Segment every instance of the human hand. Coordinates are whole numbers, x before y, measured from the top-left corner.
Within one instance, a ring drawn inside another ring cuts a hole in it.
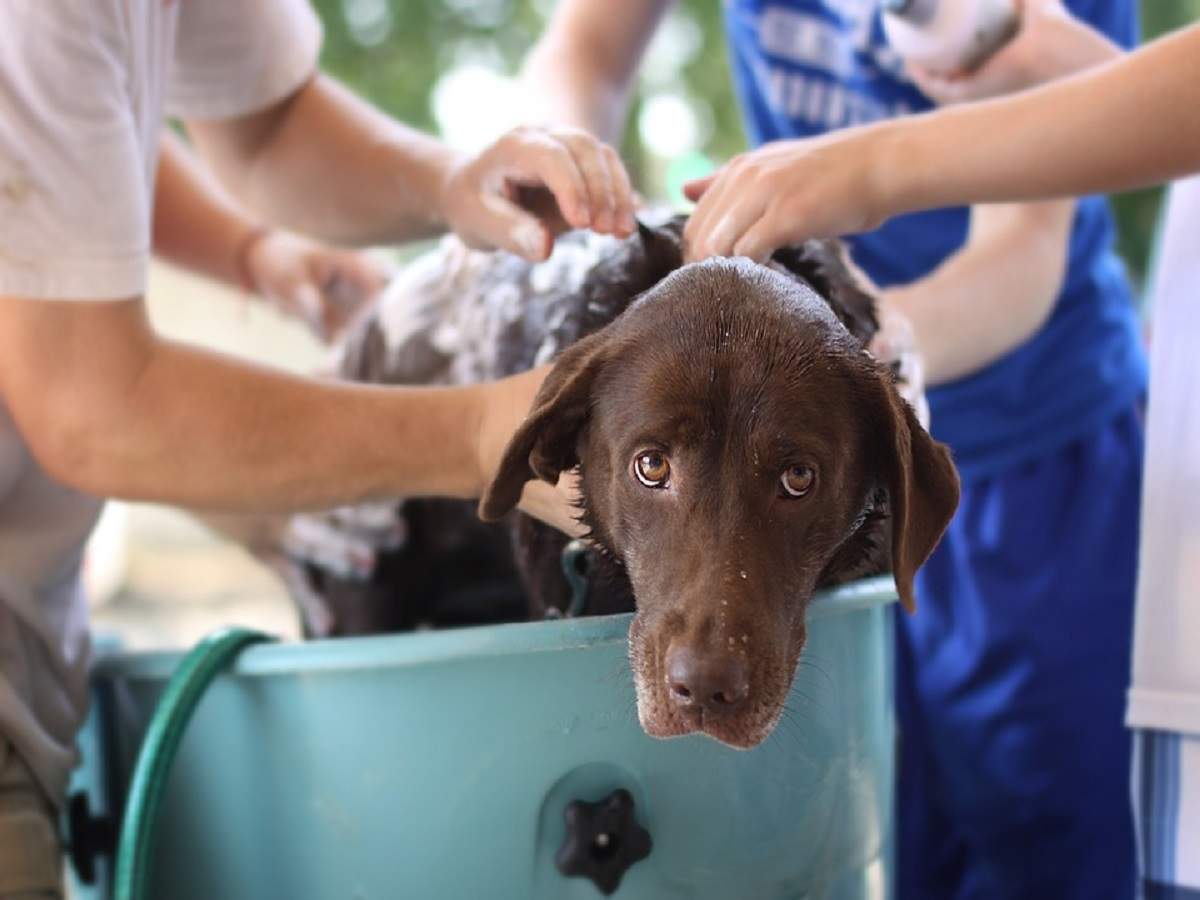
[[[252,236],[244,251],[244,274],[249,286],[289,315],[302,320],[322,341],[331,342],[364,310],[388,281],[388,272],[380,263],[362,252],[333,248],[285,231],[267,230]]]
[[[475,386],[478,414],[476,458],[478,462],[480,493],[491,482],[498,470],[509,441],[527,416],[536,395],[551,367],[545,366],[497,381]],[[571,470],[563,473],[555,486],[536,479],[526,483],[518,506],[524,512],[574,537],[582,537],[586,530],[579,522],[579,487],[577,474]]]
[[[1105,36],[1071,14],[1060,0],[1023,0],[1020,4],[1020,22],[1017,34],[978,68],[970,72],[938,74],[911,64],[907,67],[909,78],[932,100],[941,105],[978,100],[1019,91],[1108,61],[1122,55],[1122,50]]]
[[[884,202],[886,150],[880,142],[885,130],[877,126],[843,131],[818,138],[775,142],[737,157],[709,177],[684,184],[685,196],[698,203],[684,231],[685,254],[690,261],[711,256],[744,256],[764,262],[776,248],[814,237],[835,236],[869,230],[880,222],[888,211]]]
[[[635,230],[633,193],[627,173],[616,151],[580,129],[523,127],[512,130],[482,152],[452,167],[442,189],[442,212],[449,225],[467,245],[478,249],[503,248],[535,262],[549,257],[555,235],[571,228],[589,228],[597,232],[625,238]]]
[[[928,430],[930,423],[930,414],[925,392],[925,370],[924,361],[917,347],[914,327],[909,317],[883,293],[876,291],[876,313],[880,326],[867,349],[876,359],[892,368],[896,374],[896,387],[903,398],[909,403],[921,424]]]

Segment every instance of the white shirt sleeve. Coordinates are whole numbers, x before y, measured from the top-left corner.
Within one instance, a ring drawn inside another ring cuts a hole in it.
[[[104,3],[46,3],[42,0],[5,0],[0,5],[0,294],[32,298],[109,299],[144,293],[150,231],[148,186],[143,151],[130,98],[128,55]]]
[[[195,119],[229,118],[257,111],[295,91],[316,72],[322,37],[321,23],[306,0],[181,0],[174,60],[166,97],[166,110],[169,115]]]

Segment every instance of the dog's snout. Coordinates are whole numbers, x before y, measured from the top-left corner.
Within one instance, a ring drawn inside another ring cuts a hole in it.
[[[673,645],[668,650],[665,661],[666,678],[670,696],[673,702],[683,707],[699,709],[711,714],[730,713],[741,705],[749,694],[749,682],[746,664],[738,656],[724,653],[718,654],[701,652],[688,645]]]

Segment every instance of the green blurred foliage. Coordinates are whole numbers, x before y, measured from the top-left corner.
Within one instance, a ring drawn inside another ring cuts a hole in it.
[[[322,61],[324,68],[398,118],[426,130],[437,130],[430,97],[437,79],[465,60],[484,60],[499,71],[513,75],[543,27],[554,0],[314,0],[327,31]],[[726,158],[745,147],[740,118],[732,93],[718,0],[683,0],[675,12],[699,25],[703,39],[699,49],[676,75],[678,86],[700,106],[711,128],[701,150],[713,162]],[[1120,248],[1136,282],[1144,277],[1163,191],[1155,189],[1124,194],[1113,199],[1120,226]],[[667,196],[667,183],[679,180],[645,147],[635,124],[646,92],[640,87],[631,106],[622,152],[641,191],[657,200]],[[1200,17],[1200,0],[1147,0],[1142,5],[1143,35],[1146,40]],[[693,171],[698,164],[694,153],[685,166]]]
[[[1114,196],[1112,201],[1118,224],[1118,247],[1129,268],[1135,285],[1144,284],[1148,272],[1164,189],[1157,187]],[[1200,18],[1200,0],[1144,0],[1141,4],[1142,34],[1143,40],[1150,40],[1174,29]]]

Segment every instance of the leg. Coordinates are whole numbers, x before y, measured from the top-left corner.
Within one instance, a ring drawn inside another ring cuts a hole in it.
[[[1129,672],[1141,458],[1141,418],[1132,410],[1099,433],[1022,468],[968,486],[952,528],[918,580],[918,613],[900,623],[898,638],[913,667],[912,703],[924,724],[925,750],[937,782],[931,792],[945,802],[953,829],[968,846],[964,880],[952,897],[1004,900],[1126,900],[1134,890],[1134,850],[1128,792],[1129,736],[1123,725],[1124,696]]]
[[[0,900],[61,900],[61,854],[55,824],[55,811],[7,740],[0,736]]]
[[[966,845],[961,834],[956,830],[941,793],[945,781],[939,776],[915,690],[915,666],[908,643],[898,639],[896,661],[896,711],[898,727],[895,860],[896,872],[895,900],[926,900],[957,897],[968,860]]]
[[[1136,733],[1133,787],[1138,829],[1140,879],[1138,896],[1144,900],[1200,900],[1200,781],[1200,736],[1161,731],[1142,730]]]

